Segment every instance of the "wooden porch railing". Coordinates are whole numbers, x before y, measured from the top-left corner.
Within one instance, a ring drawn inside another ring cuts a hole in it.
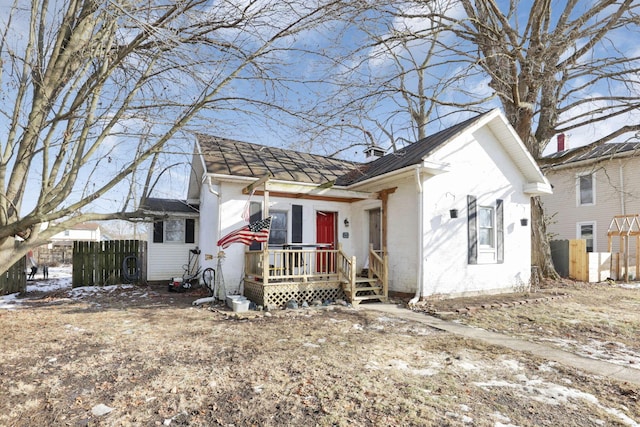
[[[310,249],[267,249],[260,251],[250,251],[245,253],[245,293],[250,288],[249,292],[259,301],[267,304],[276,299],[280,306],[291,296],[303,292],[307,295],[321,295],[330,299],[346,297],[353,304],[369,299],[387,300],[388,291],[388,271],[386,254],[378,255],[371,246],[369,250],[369,268],[368,277],[358,277],[356,261],[356,257],[347,255],[340,244],[337,249],[314,248]],[[278,293],[277,297],[271,296]]]
[[[378,255],[378,251],[373,250],[373,245],[370,245],[369,250],[369,262],[368,277],[371,279],[377,278],[382,288],[382,293],[386,298],[388,295],[388,264],[386,247],[382,252],[382,256]]]
[[[265,285],[272,281],[292,280],[304,282],[325,279],[334,280],[338,279],[337,267],[339,250],[323,249],[269,249],[261,251],[250,251],[245,253],[245,276],[260,277]]]
[[[343,284],[343,288],[349,300],[354,302],[355,293],[356,275],[356,257],[354,256],[349,257],[343,250],[341,244],[338,245],[338,258],[339,262],[338,267],[338,275],[339,279]]]

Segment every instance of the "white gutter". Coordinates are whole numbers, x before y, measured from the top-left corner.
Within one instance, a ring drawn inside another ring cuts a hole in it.
[[[423,189],[420,164],[415,169],[415,173],[418,196],[418,260],[416,293],[414,298],[409,301],[409,304],[416,304],[422,296],[423,284],[423,264],[424,250],[423,237],[424,239],[423,220],[424,203],[423,196]]]

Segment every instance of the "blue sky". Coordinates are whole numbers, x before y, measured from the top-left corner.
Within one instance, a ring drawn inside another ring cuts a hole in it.
[[[342,146],[363,142],[364,134],[357,126],[364,126],[379,144],[386,148],[388,144],[386,136],[377,129],[372,119],[384,122],[387,129],[393,129],[396,138],[415,141],[415,134],[407,125],[407,114],[397,114],[398,100],[388,95],[363,103],[361,114],[332,117],[336,128],[317,138],[315,133],[321,126],[298,120],[284,110],[324,108],[327,112],[339,108],[342,101],[352,100],[360,94],[357,85],[393,73],[393,57],[377,49],[363,48],[344,65],[338,66],[328,61],[366,44],[364,33],[353,25],[332,21],[319,28],[297,34],[294,40],[287,40],[261,61],[274,69],[273,76],[280,78],[283,85],[274,80],[263,80],[249,68],[222,91],[215,108],[200,115],[167,147],[163,167],[179,163],[164,174],[153,195],[157,197],[185,197],[189,157],[177,156],[177,152],[190,152],[194,139],[191,133],[197,131],[230,138],[324,154],[336,151]],[[102,173],[86,174],[89,185],[98,186],[106,179],[108,170],[115,170],[125,164],[127,156],[134,150],[136,139],[119,135],[113,136],[94,160],[94,165],[99,163]],[[197,68],[192,82],[178,80],[163,87],[162,92],[167,99],[192,100],[197,94],[191,88],[202,81],[214,81],[217,74],[227,73],[232,61],[227,57],[215,66]],[[471,95],[482,97],[491,93],[488,78],[480,74],[466,74],[452,88],[441,95],[443,100],[467,100]],[[640,121],[638,114],[626,114],[608,122],[573,130],[569,134],[569,144],[573,147],[588,143],[625,123]],[[640,54],[634,39],[622,30],[610,36],[610,42],[593,50],[592,55],[602,55],[613,47],[632,56]],[[456,108],[443,106],[436,110],[427,131],[433,133],[473,114],[468,112],[456,113]],[[373,28],[383,35],[393,30],[424,30],[424,20],[396,19],[377,20]],[[245,39],[252,44],[269,35],[268,27],[256,25],[249,34],[229,31],[219,37],[229,40]],[[443,64],[429,68],[431,84],[435,85],[447,77],[463,71],[458,64]],[[99,210],[108,210],[120,200],[124,190],[131,187],[131,182],[125,180],[117,190],[98,201]],[[395,53],[406,58],[419,58],[425,54],[426,44],[413,42],[409,52],[394,47]],[[355,84],[337,91],[331,82],[337,71],[352,70],[347,76]],[[282,111],[270,109],[267,115],[258,104],[243,102],[242,97],[278,105]],[[364,147],[355,147],[342,153],[342,157],[362,161],[361,151]],[[125,134],[141,124],[133,120],[121,122],[118,128]],[[587,98],[598,96],[598,88],[590,88],[575,95]],[[0,22],[11,4],[13,0],[0,0]],[[617,91],[637,91],[638,87],[614,83],[612,87]],[[464,16],[461,7],[454,4],[448,12],[455,17]],[[408,74],[407,85],[415,88],[415,75]],[[485,109],[499,107],[495,99],[483,105]],[[559,7],[566,2],[552,1],[552,7]],[[331,98],[316,105],[326,94],[332,94]],[[33,184],[38,184],[38,175],[32,175]],[[546,152],[551,152],[556,145],[552,142]],[[452,35],[447,35],[446,42],[453,42]],[[449,59],[442,51],[441,61]],[[22,34],[14,33],[12,37],[21,38]],[[0,128],[4,129],[3,120],[0,116]],[[591,3],[584,0],[580,7]],[[508,1],[500,0],[499,4],[504,5]],[[30,3],[23,0],[25,7]]]

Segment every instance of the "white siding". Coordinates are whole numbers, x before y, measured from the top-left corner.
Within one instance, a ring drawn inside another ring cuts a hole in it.
[[[173,243],[153,243],[153,225],[149,224],[149,233],[147,255],[147,279],[150,281],[168,281],[173,277],[182,277],[184,271],[183,266],[188,263],[189,255],[189,251],[198,246],[198,222],[196,219],[195,228],[195,244]]]
[[[522,192],[525,182],[521,174],[491,132],[483,128],[465,140],[460,139],[446,145],[434,155],[437,160],[451,165],[451,171],[428,179],[424,183],[425,208],[424,217],[424,283],[423,296],[438,294],[457,295],[509,291],[529,283],[531,264],[530,227],[521,225],[520,218],[530,218],[529,197]],[[472,265],[468,264],[467,195],[476,196],[478,205],[494,205],[497,199],[504,200],[504,263],[492,263]],[[455,219],[450,218],[449,210],[453,208],[459,209],[459,216]]]
[[[409,293],[415,293],[417,283],[418,261],[418,240],[419,236],[418,229],[418,203],[416,178],[411,176],[387,185],[387,187],[397,186],[396,192],[389,194],[387,218],[387,244],[389,267],[389,289],[396,292]]]
[[[50,241],[76,241],[74,240],[83,241],[100,241],[101,238],[100,229],[99,227],[95,229],[70,229],[65,232],[58,233],[51,237]]]
[[[220,182],[215,187],[219,195],[219,204],[211,202],[201,206],[202,230],[212,234],[201,237],[203,252],[202,257],[207,253],[213,253],[217,255],[217,241],[223,236],[234,230],[246,225],[242,215],[250,196],[242,194],[242,189],[249,183]],[[291,242],[292,205],[301,205],[303,212],[303,243],[316,243],[316,212],[321,211],[337,212],[337,226],[338,242],[342,244],[345,251],[350,254],[355,253],[354,230],[362,226],[352,214],[351,204],[347,203],[301,199],[293,199],[278,197],[269,197],[269,209],[275,211],[288,211],[288,241]],[[233,244],[224,250],[223,273],[226,288],[228,293],[238,292],[243,279],[244,254],[248,247],[242,244]],[[250,201],[263,203],[265,197],[254,195]],[[344,222],[345,217],[349,219],[350,227],[345,227]],[[219,218],[219,232],[215,232],[218,228],[214,223]],[[349,238],[342,237],[345,232],[349,232]],[[215,210],[220,213],[215,214]]]

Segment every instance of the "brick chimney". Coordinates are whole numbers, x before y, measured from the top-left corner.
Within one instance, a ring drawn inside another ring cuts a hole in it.
[[[564,133],[562,133],[557,135],[557,151],[560,152],[569,149],[568,143],[568,139]]]

